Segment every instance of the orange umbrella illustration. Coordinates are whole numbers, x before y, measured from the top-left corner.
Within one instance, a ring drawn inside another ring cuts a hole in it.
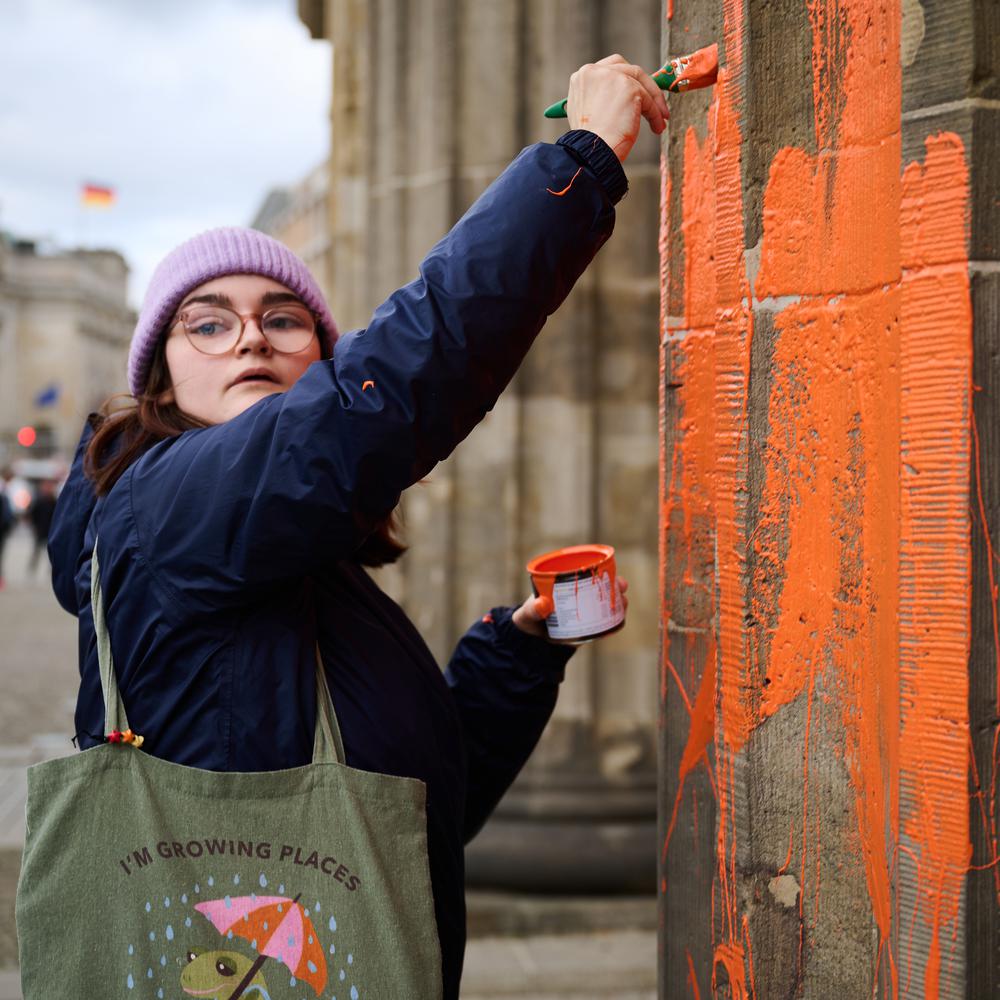
[[[259,896],[227,897],[197,904],[194,908],[210,920],[221,934],[232,933],[251,942],[259,953],[255,961],[228,1000],[238,1000],[268,958],[274,958],[287,966],[295,977],[309,984],[318,996],[326,985],[327,977],[326,961],[314,927],[298,902],[301,893],[291,899],[279,896]]]

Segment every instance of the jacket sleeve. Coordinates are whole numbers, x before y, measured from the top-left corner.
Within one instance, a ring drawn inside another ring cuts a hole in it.
[[[396,292],[376,310],[367,329],[340,337],[331,360],[314,363],[289,391],[266,398],[228,422],[159,443],[131,467],[115,488],[126,491],[141,557],[181,603],[200,610],[253,599],[255,588],[314,571],[329,560],[351,556],[377,521],[395,506],[402,492],[446,457],[496,403],[548,316],[559,306],[613,229],[614,210],[607,181],[611,168],[603,142],[588,133],[570,132],[563,144],[539,144],[526,148],[423,260],[417,279]],[[587,149],[600,149],[587,164]]]
[[[89,414],[74,456],[69,475],[58,497],[48,537],[47,546],[52,569],[52,583],[54,592],[61,606],[75,616],[79,613],[75,577],[79,561],[83,553],[85,533],[97,500],[91,483],[83,471],[85,454],[97,421],[97,414]]]
[[[468,631],[460,641],[444,674],[458,709],[467,748],[468,772],[464,834],[466,843],[478,833],[531,754],[553,711],[566,664],[576,647],[557,645],[519,630],[512,622],[513,608],[495,608]]]

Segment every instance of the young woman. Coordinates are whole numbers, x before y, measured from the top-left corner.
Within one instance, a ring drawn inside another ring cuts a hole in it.
[[[446,457],[495,403],[542,326],[613,231],[615,203],[628,188],[622,168],[644,116],[659,134],[667,114],[663,95],[644,71],[615,55],[574,73],[569,90],[570,131],[555,143],[526,148],[422,263],[419,277],[380,305],[366,329],[341,336],[315,282],[302,262],[276,241],[248,229],[215,230],[195,237],[169,253],[153,276],[132,341],[128,372],[134,407],[91,418],[61,497],[50,537],[55,589],[63,607],[79,617],[81,683],[75,723],[83,749],[103,740],[105,715],[91,598],[92,552],[99,553],[99,581],[122,700],[150,755],[209,771],[256,772],[295,768],[310,761],[317,708],[316,645],[351,769],[420,779],[426,786],[427,851],[445,997],[457,998],[464,946],[463,845],[478,831],[533,749],[553,709],[569,650],[544,641],[543,609],[530,599],[518,609],[494,608],[464,635],[443,676],[411,622],[364,572],[400,556],[391,515],[402,492]]]

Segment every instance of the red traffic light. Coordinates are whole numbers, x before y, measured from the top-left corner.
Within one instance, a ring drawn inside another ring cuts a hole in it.
[[[17,442],[24,447],[31,447],[35,442],[37,437],[35,429],[30,426],[24,426],[19,429],[17,433]]]

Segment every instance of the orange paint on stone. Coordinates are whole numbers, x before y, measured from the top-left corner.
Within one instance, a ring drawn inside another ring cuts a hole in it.
[[[969,496],[972,359],[972,322],[967,253],[968,171],[960,138],[946,134],[927,138],[925,162],[908,165],[902,179],[902,308],[901,369],[903,381],[901,592],[901,823],[918,857],[916,900],[930,936],[921,995],[933,1000],[940,996],[942,941],[953,940],[966,873],[971,859],[968,794],[968,668],[971,604],[971,562]]]
[[[965,873],[969,870],[967,670],[970,596],[969,508],[971,325],[966,252],[968,179],[961,142],[951,134],[928,139],[926,161],[901,169],[900,0],[806,0],[812,28],[817,154],[785,147],[773,159],[764,196],[760,265],[752,291],[745,270],[740,115],[745,4],[723,0],[726,69],[721,73],[704,143],[689,129],[685,137],[683,204],[685,330],[672,352],[679,401],[671,484],[663,483],[665,529],[682,530],[688,568],[674,595],[713,577],[695,558],[714,526],[717,648],[715,662],[703,666],[690,718],[663,855],[677,819],[685,781],[715,735],[718,869],[713,892],[714,990],[720,965],[736,998],[753,989],[750,922],[738,891],[735,762],[756,727],[796,702],[805,708],[799,898],[802,932],[818,928],[822,849],[818,806],[810,817],[810,755],[839,749],[814,743],[827,728],[812,719],[817,679],[840,715],[843,761],[853,789],[847,846],[856,848],[877,931],[872,990],[898,997],[900,963],[922,995],[936,998],[953,961]],[[766,442],[748,441],[747,398],[753,330],[751,299],[775,301]],[[913,954],[897,954],[898,860],[916,857],[918,916],[931,935],[921,971]],[[747,538],[747,450],[762,445],[763,477],[753,538]],[[988,803],[977,794],[998,881],[995,779]],[[766,677],[750,654],[765,647]],[[747,545],[753,545],[754,573],[747,579]],[[781,871],[792,864],[794,829]]]
[[[699,988],[692,958],[689,950],[685,948],[685,952],[688,968],[688,983],[691,989],[693,1000],[701,1000],[700,990]]]

